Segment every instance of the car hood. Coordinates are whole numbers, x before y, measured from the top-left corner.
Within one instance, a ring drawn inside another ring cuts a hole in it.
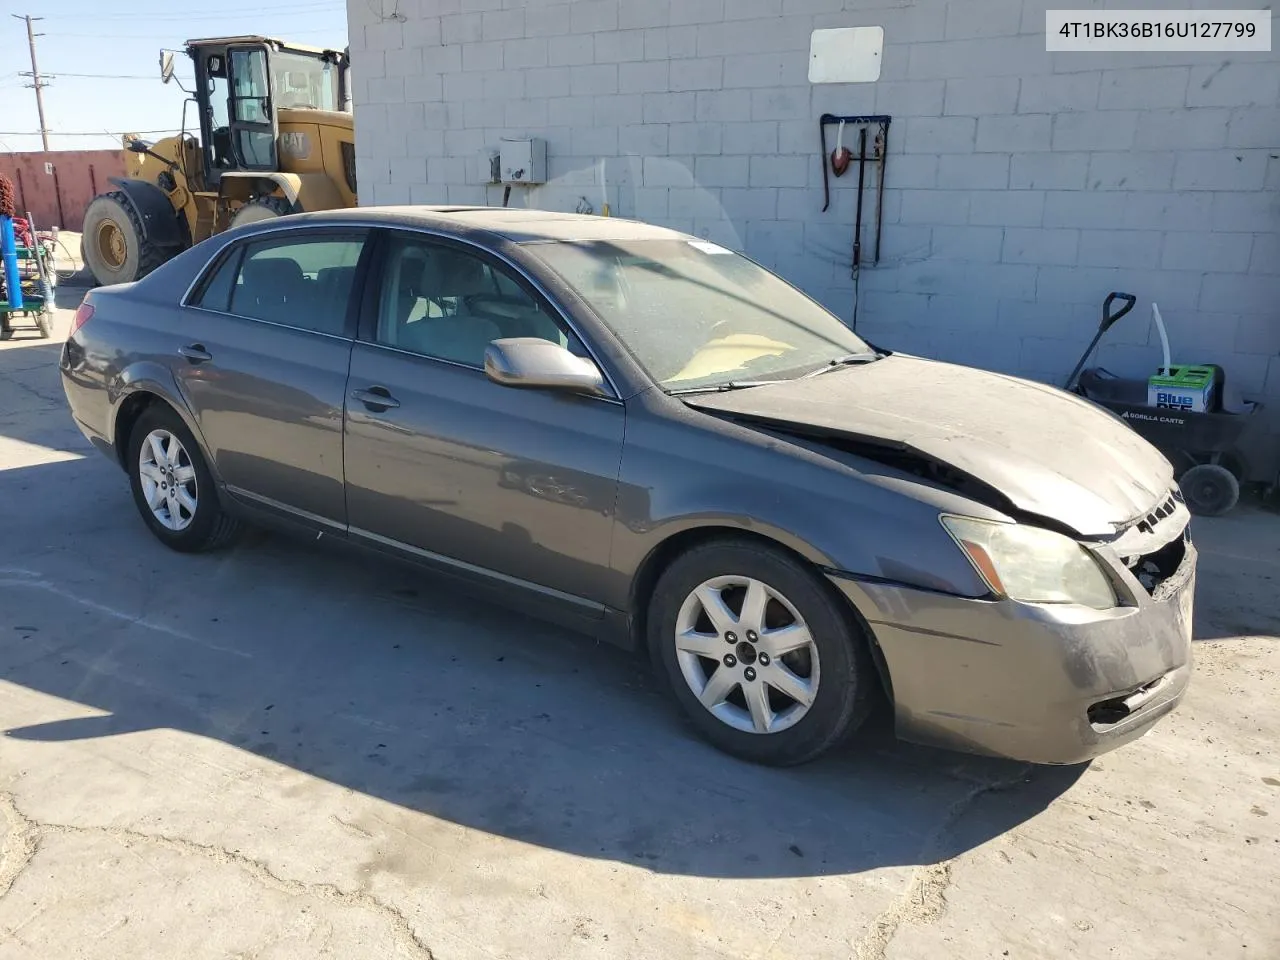
[[[858,454],[877,459],[876,450],[909,454],[924,463],[942,463],[997,494],[1017,511],[1049,519],[1087,537],[1107,536],[1147,513],[1167,497],[1173,482],[1172,466],[1156,449],[1107,411],[1056,388],[990,372],[896,354],[879,361],[837,369],[820,376],[719,393],[684,397],[692,407],[819,439],[853,440]]]

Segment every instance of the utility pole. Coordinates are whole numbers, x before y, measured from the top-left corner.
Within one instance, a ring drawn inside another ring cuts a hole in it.
[[[44,18],[13,14],[14,17],[25,21],[29,44],[31,71],[19,75],[29,77],[33,80],[28,86],[34,87],[43,147],[44,152],[49,152],[48,131],[45,120],[42,92],[45,83],[42,79],[37,64],[35,37],[39,35],[33,32],[33,22]]]

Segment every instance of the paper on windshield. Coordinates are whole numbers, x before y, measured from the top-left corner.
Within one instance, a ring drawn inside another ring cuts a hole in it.
[[[688,245],[705,253],[711,255],[732,255],[732,251],[715,244],[708,241],[692,240],[688,240]]]

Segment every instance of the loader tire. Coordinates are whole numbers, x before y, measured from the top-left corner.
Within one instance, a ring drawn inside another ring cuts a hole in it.
[[[230,222],[230,228],[238,227],[245,224],[254,223],[286,216],[293,212],[292,205],[284,197],[276,196],[266,196],[257,198],[246,203],[236,210]]]
[[[100,195],[91,201],[84,217],[82,251],[84,262],[99,285],[126,283],[141,279],[167,259],[163,250],[145,239],[141,221],[124,193],[117,191]]]

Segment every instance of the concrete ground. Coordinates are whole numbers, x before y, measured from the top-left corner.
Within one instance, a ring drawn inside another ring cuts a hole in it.
[[[1033,768],[896,744],[881,723],[841,755],[792,771],[753,768],[718,754],[693,737],[636,661],[551,627],[465,600],[413,570],[257,533],[232,552],[191,558],[165,551],[136,517],[123,473],[87,447],[68,419],[55,369],[58,343],[22,338],[0,345],[0,932],[0,958],[393,958],[564,960],[593,957],[766,958],[1254,958],[1280,958],[1280,645],[1280,517],[1247,506],[1223,520],[1194,523],[1202,554],[1196,677],[1184,706],[1145,738],[1084,768]],[[57,331],[64,335],[78,294],[64,286]]]

